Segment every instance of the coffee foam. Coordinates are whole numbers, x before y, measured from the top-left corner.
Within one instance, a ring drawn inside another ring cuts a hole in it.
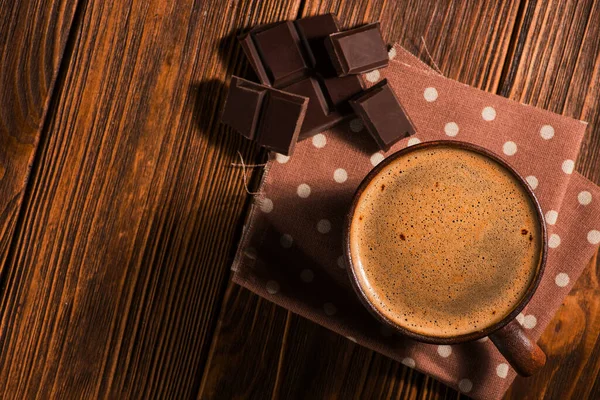
[[[478,332],[500,321],[517,306],[536,275],[541,259],[542,235],[535,205],[515,177],[500,164],[476,152],[448,146],[437,146],[413,151],[393,161],[378,173],[361,195],[350,228],[351,255],[359,285],[371,303],[391,321],[410,331],[432,337],[448,337]]]

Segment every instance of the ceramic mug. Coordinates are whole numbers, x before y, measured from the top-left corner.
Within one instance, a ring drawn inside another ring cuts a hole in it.
[[[546,360],[546,355],[534,341],[530,339],[516,318],[530,300],[537,288],[542,276],[547,256],[547,237],[546,226],[541,208],[537,199],[523,177],[518,174],[511,166],[491,152],[483,148],[468,143],[457,141],[430,141],[406,148],[391,155],[379,164],[363,179],[354,196],[346,221],[344,229],[344,256],[353,286],[357,294],[363,303],[372,314],[384,323],[404,335],[421,342],[446,345],[463,343],[476,340],[488,336],[519,375],[530,376],[544,365]],[[458,336],[450,337],[441,337],[429,336],[409,330],[394,323],[375,307],[364,292],[358,279],[356,268],[352,260],[350,241],[350,230],[354,215],[362,194],[371,181],[389,164],[398,158],[416,150],[430,148],[436,146],[449,146],[475,152],[496,162],[510,172],[522,187],[534,206],[539,224],[538,229],[541,236],[540,261],[534,278],[514,309],[500,321],[481,330]]]

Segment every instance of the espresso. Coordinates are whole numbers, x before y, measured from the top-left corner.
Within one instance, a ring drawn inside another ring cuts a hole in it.
[[[360,196],[350,228],[350,251],[358,282],[370,302],[392,322],[410,331],[432,337],[450,337],[480,331],[500,321],[516,307],[535,278],[541,261],[542,235],[536,207],[523,187],[510,171],[495,161],[474,151],[445,145],[414,150],[393,161],[377,174]]]

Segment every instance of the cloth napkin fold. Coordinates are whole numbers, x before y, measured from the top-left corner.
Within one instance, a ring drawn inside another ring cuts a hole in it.
[[[342,260],[342,225],[355,190],[366,174],[389,154],[421,141],[445,139],[471,142],[495,152],[523,175],[538,197],[548,223],[549,251],[545,272],[539,288],[518,319],[532,338],[538,339],[600,243],[600,188],[574,171],[574,165],[586,127],[585,123],[487,93],[441,76],[398,45],[389,51],[390,63],[388,68],[367,73],[364,77],[369,86],[386,77],[417,128],[417,134],[396,144],[386,153],[380,152],[358,118],[299,143],[292,157],[273,154],[265,169],[259,195],[251,208],[232,268],[234,281],[269,300],[320,324],[358,343],[430,375],[472,397],[486,399],[501,397],[517,374],[487,338],[475,342],[450,346],[429,345],[410,340],[379,324],[367,311],[354,293]]]

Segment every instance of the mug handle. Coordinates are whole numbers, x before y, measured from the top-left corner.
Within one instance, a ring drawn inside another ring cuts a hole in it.
[[[546,356],[542,349],[533,341],[528,337],[523,328],[516,319],[512,319],[507,325],[500,329],[489,335],[490,339],[519,375],[527,377],[532,375],[541,368],[543,367],[546,361]]]

